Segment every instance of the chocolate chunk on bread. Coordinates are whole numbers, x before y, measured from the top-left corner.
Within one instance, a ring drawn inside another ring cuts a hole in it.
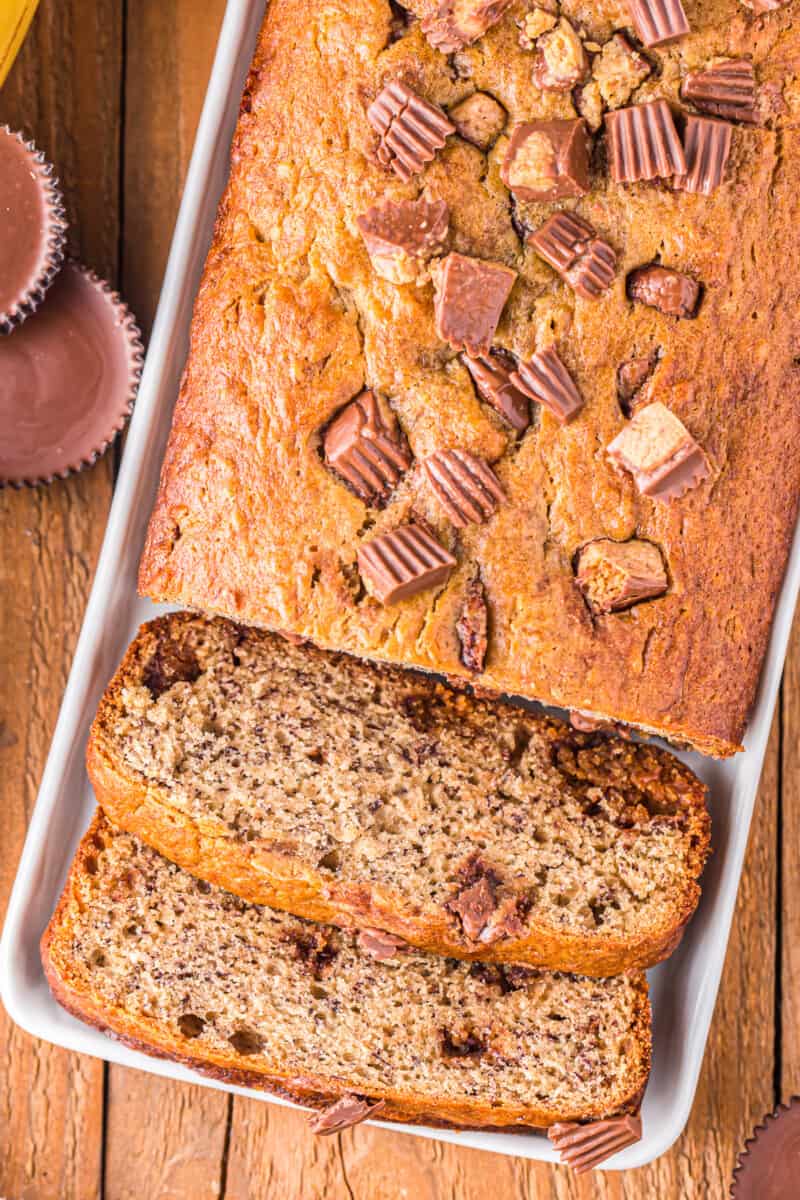
[[[186,1064],[225,1082],[261,1088],[318,1109],[346,1099],[315,1125],[322,1133],[373,1113],[381,1119],[456,1126],[522,1128],[633,1112],[649,1072],[650,1016],[645,977],[637,972],[602,981],[532,970],[481,967],[406,951],[383,961],[360,948],[357,933],[318,925],[247,903],[190,875],[98,815],[81,845],[60,902],[42,941],[43,962],[53,994],[69,1012],[140,1050]]]
[[[470,679],[456,628],[471,580],[481,576],[491,617],[479,685],[642,728],[716,756],[741,749],[800,496],[800,378],[798,350],[800,190],[800,26],[797,0],[755,18],[738,0],[680,0],[572,6],[404,0],[407,21],[388,0],[322,6],[303,0],[270,0],[234,140],[231,170],[195,311],[191,349],[141,566],[140,587],[151,598],[297,634],[330,649]],[[702,449],[709,474],[667,504],[641,492],[603,454],[626,424],[615,381],[625,363],[655,361],[644,399],[666,405]],[[365,492],[326,464],[323,442],[334,421],[367,391],[390,409],[412,463],[397,482]],[[572,571],[576,554],[598,539],[650,541],[662,558],[670,586],[627,611],[591,612]],[[429,587],[377,590],[357,569],[361,545],[422,522],[456,565]],[[432,492],[421,464],[456,449],[488,464],[507,498],[489,520],[458,529]],[[553,347],[583,402],[570,424],[509,391],[487,398],[486,365],[516,368]],[[588,232],[579,255],[559,274],[536,251],[536,235],[562,206]],[[627,295],[625,281],[642,267],[691,282],[699,302],[690,313]],[[364,241],[363,217],[377,211],[389,243]],[[733,127],[697,123],[697,116],[725,117]]]
[[[672,951],[699,898],[698,878],[708,851],[709,825],[702,784],[681,763],[660,749],[573,730],[560,721],[456,692],[424,676],[291,644],[280,636],[186,613],[164,616],[142,627],[101,702],[89,742],[88,767],[98,801],[112,819],[191,872],[242,896],[307,918],[391,933],[422,949],[459,958],[524,963],[596,976],[652,965]]]

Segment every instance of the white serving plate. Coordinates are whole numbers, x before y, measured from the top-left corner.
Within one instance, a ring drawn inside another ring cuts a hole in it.
[[[158,310],[93,589],[11,898],[0,948],[0,994],[12,1019],[30,1034],[73,1050],[128,1066],[280,1104],[288,1103],[258,1092],[213,1082],[183,1067],[137,1053],[70,1017],[51,997],[39,960],[38,941],[54,908],[76,846],[93,813],[94,802],[83,765],[87,735],[100,695],[139,624],[164,609],[136,597],[136,571],[187,348],[191,311],[224,182],[239,100],[264,8],[264,0],[229,0],[180,210]],[[711,795],[714,853],[704,877],[702,902],[676,955],[649,973],[654,1013],[654,1065],[643,1108],[644,1137],[610,1161],[613,1170],[641,1166],[665,1152],[683,1130],[691,1108],[717,994],[756,794],[800,582],[800,530],[796,535],[778,607],[758,697],[745,741],[746,752],[723,764],[692,753],[679,755],[708,783]],[[384,1124],[420,1136],[525,1158],[555,1161],[554,1153],[543,1134],[464,1133]]]

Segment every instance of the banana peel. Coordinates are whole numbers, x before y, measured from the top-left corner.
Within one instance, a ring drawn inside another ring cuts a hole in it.
[[[23,42],[40,0],[0,0],[0,86],[1,88]]]

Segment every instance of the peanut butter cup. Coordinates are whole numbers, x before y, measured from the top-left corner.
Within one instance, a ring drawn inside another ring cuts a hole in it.
[[[800,1163],[800,1096],[795,1096],[786,1104],[781,1104],[755,1128],[738,1159],[730,1194],[731,1200],[785,1200],[797,1194],[797,1176]]]
[[[64,477],[96,461],[122,429],[130,413],[141,371],[142,348],[137,327],[130,313],[110,287],[87,269],[71,262],[64,267],[35,316],[0,341],[0,485],[33,485]]]
[[[66,226],[61,193],[53,169],[33,143],[0,124],[0,334],[8,334],[39,305],[63,261]]]

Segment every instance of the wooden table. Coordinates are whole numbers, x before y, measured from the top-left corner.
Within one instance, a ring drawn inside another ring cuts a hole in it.
[[[577,1200],[725,1200],[737,1149],[758,1118],[800,1088],[800,897],[796,886],[800,838],[800,627],[798,623],[773,732],[716,1015],[692,1118],[679,1143],[655,1164],[634,1173],[575,1179],[567,1171],[362,1127],[329,1139],[314,1139],[302,1114],[78,1057],[27,1037],[0,1012],[0,1196],[8,1200],[369,1200]],[[44,0],[31,33],[0,97],[0,119],[32,135],[57,167],[65,188],[75,253],[118,286],[149,331],[225,0]],[[116,458],[112,452],[93,469],[44,490],[0,493],[0,916],[12,882],[78,633],[111,498]]]

